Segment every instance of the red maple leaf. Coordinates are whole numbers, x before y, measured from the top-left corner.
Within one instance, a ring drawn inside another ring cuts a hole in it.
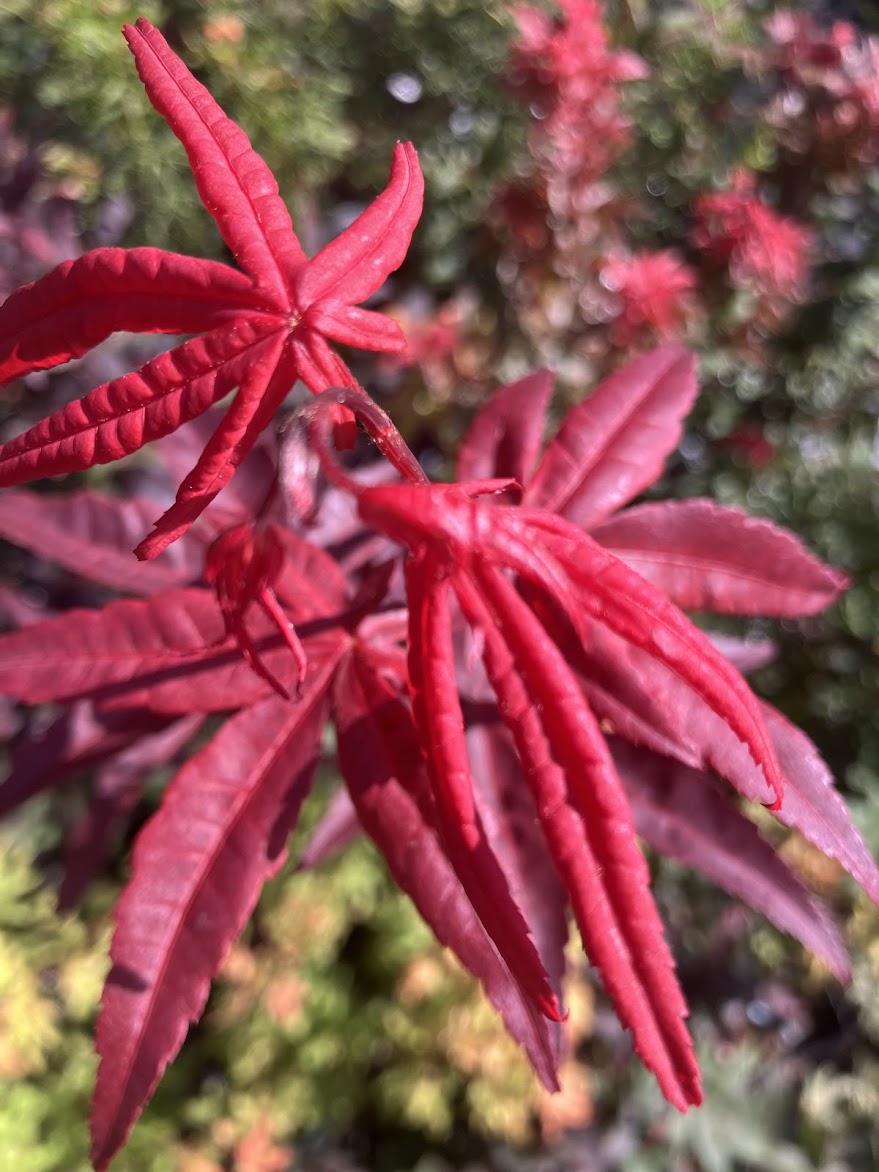
[[[115,331],[200,335],[166,352],[137,371],[100,386],[0,448],[0,486],[79,470],[115,460],[170,432],[238,387],[233,403],[153,533],[136,548],[139,558],[152,558],[183,532],[225,485],[299,377],[313,392],[357,383],[327,339],[368,350],[398,352],[406,343],[395,321],[360,306],[403,261],[422,207],[423,181],[412,144],[396,145],[389,186],[351,226],[310,260],[305,257],[271,173],[239,127],[230,120],[148,21],[142,18],[124,30],[149,98],[185,147],[201,197],[241,269],[150,248],[98,248],[62,265],[11,295],[0,309],[0,383],[80,356]],[[345,416],[339,415],[341,440],[351,439]]]
[[[730,613],[811,614],[832,602],[846,581],[778,527],[702,500],[643,505],[609,516],[656,479],[696,392],[692,359],[679,347],[664,347],[628,365],[569,415],[538,463],[551,378],[544,372],[503,389],[476,420],[460,451],[458,484],[353,488],[363,521],[408,547],[409,666],[414,712],[425,749],[442,840],[461,881],[503,956],[518,936],[517,924],[501,912],[511,886],[521,904],[524,890],[511,880],[509,841],[487,826],[486,809],[501,794],[502,820],[516,813],[523,785],[530,790],[544,842],[535,844],[534,818],[518,820],[518,842],[547,853],[572,903],[588,954],[668,1099],[680,1106],[699,1100],[698,1078],[682,1017],[684,1010],[634,837],[636,827],[655,847],[702,869],[813,946],[843,980],[848,974],[844,945],[833,923],[704,772],[712,768],[748,797],[771,805],[779,817],[843,863],[873,897],[879,896],[879,875],[813,747],[770,709],[759,705],[736,670],[664,595],[684,606]],[[473,673],[456,655],[453,598],[473,632],[470,656],[482,658],[490,687],[475,694],[492,705],[493,719],[467,713]],[[340,805],[309,852],[310,863],[353,831],[351,808]],[[519,938],[516,973],[537,1004],[547,1009],[541,971],[528,972],[528,953]],[[512,477],[524,486],[524,507],[472,499],[478,493],[511,489]],[[564,517],[586,523],[618,556],[613,556]],[[542,953],[544,972],[559,971],[560,944],[553,959]],[[711,830],[729,848],[708,849]]]

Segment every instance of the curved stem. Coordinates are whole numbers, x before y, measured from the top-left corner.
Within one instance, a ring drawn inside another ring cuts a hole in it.
[[[362,390],[352,387],[331,389],[316,395],[305,411],[309,441],[318,457],[323,473],[332,484],[356,496],[360,494],[363,487],[339,465],[330,441],[334,409],[345,406],[361,422],[381,453],[392,465],[405,481],[415,484],[426,485],[431,482],[388,415]]]

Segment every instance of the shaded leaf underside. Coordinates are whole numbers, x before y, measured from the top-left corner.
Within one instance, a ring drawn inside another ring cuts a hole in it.
[[[327,710],[327,687],[336,663],[331,659],[314,666],[298,706],[273,697],[229,720],[211,742],[187,763],[167,789],[161,809],[141,833],[134,850],[132,878],[117,906],[111,956],[114,964],[105,988],[97,1031],[97,1049],[101,1059],[92,1114],[93,1162],[100,1172],[123,1142],[166,1066],[179,1049],[189,1024],[201,1015],[213,975],[250,914],[264,882],[278,869],[286,836],[311,785]]]

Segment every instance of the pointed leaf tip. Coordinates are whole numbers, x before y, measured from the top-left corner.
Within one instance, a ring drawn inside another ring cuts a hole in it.
[[[555,377],[549,370],[541,369],[513,383],[500,387],[478,413],[460,445],[457,472],[460,482],[510,476],[522,485],[527,485],[540,451],[546,422],[546,410],[552,393]]]
[[[791,617],[814,614],[831,604],[848,585],[847,577],[810,554],[793,534],[767,520],[752,517],[738,508],[716,505],[711,500],[694,499],[643,504],[626,510],[592,528],[591,536],[659,588],[681,609]]]
[[[660,475],[666,458],[680,440],[683,422],[698,393],[694,356],[679,345],[665,345],[639,357],[603,381],[584,402],[570,411],[546,450],[526,493],[526,503],[562,513],[568,519],[589,528],[646,489]]]
[[[305,255],[294,232],[288,210],[280,196],[275,178],[264,160],[256,153],[244,131],[228,116],[167,43],[161,33],[144,18],[139,18],[134,26],[126,24],[123,31],[149,99],[185,148],[202,202],[216,222],[223,239],[240,265],[278,305],[287,305],[287,276],[305,263]]]
[[[327,245],[296,275],[294,283],[296,298],[303,312],[319,301],[343,302],[352,305],[360,303],[377,291],[391,273],[403,263],[422,210],[424,183],[414,145],[398,142],[395,147],[388,186],[347,229]]]

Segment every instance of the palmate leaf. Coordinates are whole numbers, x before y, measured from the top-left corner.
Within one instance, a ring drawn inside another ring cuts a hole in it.
[[[512,733],[550,853],[573,905],[588,953],[599,968],[622,1021],[632,1030],[639,1055],[655,1073],[666,1096],[682,1110],[701,1099],[696,1064],[683,1018],[686,1012],[650,893],[648,871],[635,843],[628,807],[601,733],[559,648],[501,570],[513,569],[569,616],[586,601],[581,582],[572,579],[572,563],[591,560],[589,540],[569,525],[563,530],[577,556],[562,548],[558,562],[550,541],[545,541],[538,510],[511,510],[471,501],[460,488],[399,487],[360,490],[359,507],[366,521],[411,547],[406,569],[410,627],[410,680],[415,715],[425,747],[444,845],[473,904],[479,909],[465,865],[490,854],[474,793],[455,678],[448,596],[453,589],[477,638],[502,718]],[[686,659],[696,651],[711,658],[717,653],[680,618],[673,623],[687,648],[677,655],[671,638],[659,644],[648,621],[640,633],[633,618],[626,633],[664,661],[669,655],[676,669],[688,672],[709,702],[721,705],[720,695]],[[723,697],[724,711],[759,760],[773,763],[754,703]],[[480,909],[480,917],[509,963],[511,944],[522,935],[514,919],[491,922]],[[530,972],[511,969],[539,1006],[544,993]],[[597,589],[604,607],[609,555],[601,554]],[[646,582],[624,584],[643,604]],[[560,533],[551,525],[545,530],[555,539]],[[496,881],[487,873],[483,886]]]
[[[202,1014],[211,979],[251,913],[261,889],[283,860],[284,843],[310,788],[319,755],[328,702],[327,690],[337,661],[332,657],[314,661],[299,704],[292,706],[276,696],[230,719],[211,742],[186,764],[167,788],[160,810],[139,835],[133,854],[133,875],[117,906],[111,956],[114,963],[105,988],[96,1032],[100,1059],[92,1116],[92,1158],[97,1172],[101,1172],[124,1141],[166,1066],[178,1051],[190,1023]]]
[[[356,387],[356,381],[327,338],[375,351],[396,351],[406,344],[395,322],[356,305],[373,294],[402,262],[421,211],[424,184],[412,144],[396,144],[388,187],[341,236],[310,261],[305,258],[272,175],[245,135],[225,114],[153,27],[143,18],[123,29],[149,97],[185,147],[202,199],[245,274],[221,265],[151,249],[100,249],[67,263],[12,295],[0,309],[0,382],[81,355],[116,329],[146,332],[204,332],[127,375],[101,386],[0,448],[0,485],[13,486],[34,478],[78,471],[122,457],[193,419],[237,387],[238,396],[193,470],[185,478],[175,505],[137,549],[138,557],[151,559],[180,536],[227,483],[298,377],[315,393],[334,386]],[[352,440],[351,413],[337,409],[337,442]]]
[[[494,505],[469,499],[482,485],[357,488],[360,513],[367,523],[408,546],[407,595],[410,611],[410,671],[415,713],[426,748],[438,811],[445,809],[444,842],[488,849],[463,740],[463,717],[456,697],[448,600],[453,591],[477,635],[474,646],[484,659],[503,720],[509,725],[553,857],[575,906],[589,954],[596,956],[622,1019],[632,1028],[641,1057],[654,1069],[667,1096],[681,1107],[698,1095],[695,1068],[681,1021],[683,1002],[668,991],[675,986],[666,954],[665,977],[642,968],[637,980],[618,967],[623,954],[632,967],[643,963],[643,954],[661,958],[663,949],[636,934],[658,930],[642,865],[632,888],[652,914],[650,921],[626,908],[624,875],[636,864],[622,859],[632,828],[621,835],[616,855],[610,830],[597,841],[583,839],[582,821],[602,825],[597,813],[583,814],[598,793],[615,794],[600,807],[607,818],[628,809],[603,740],[582,696],[590,695],[589,658],[611,667],[598,688],[634,725],[622,731],[637,738],[637,725],[654,737],[646,742],[694,767],[713,767],[748,797],[779,807],[787,789],[787,817],[818,841],[839,832],[831,847],[873,895],[875,872],[841,806],[829,809],[833,827],[811,817],[810,803],[820,808],[820,770],[813,769],[803,791],[781,766],[760,707],[740,676],[663,595],[571,524],[543,510]],[[589,922],[601,890],[618,892],[597,923],[634,933],[624,951],[603,952],[602,929]],[[840,955],[826,934],[815,941],[841,973]],[[569,789],[585,771],[590,780],[587,793]],[[585,673],[579,682],[570,674],[566,659]],[[789,757],[805,752],[782,737]],[[503,571],[518,575],[518,590]]]

